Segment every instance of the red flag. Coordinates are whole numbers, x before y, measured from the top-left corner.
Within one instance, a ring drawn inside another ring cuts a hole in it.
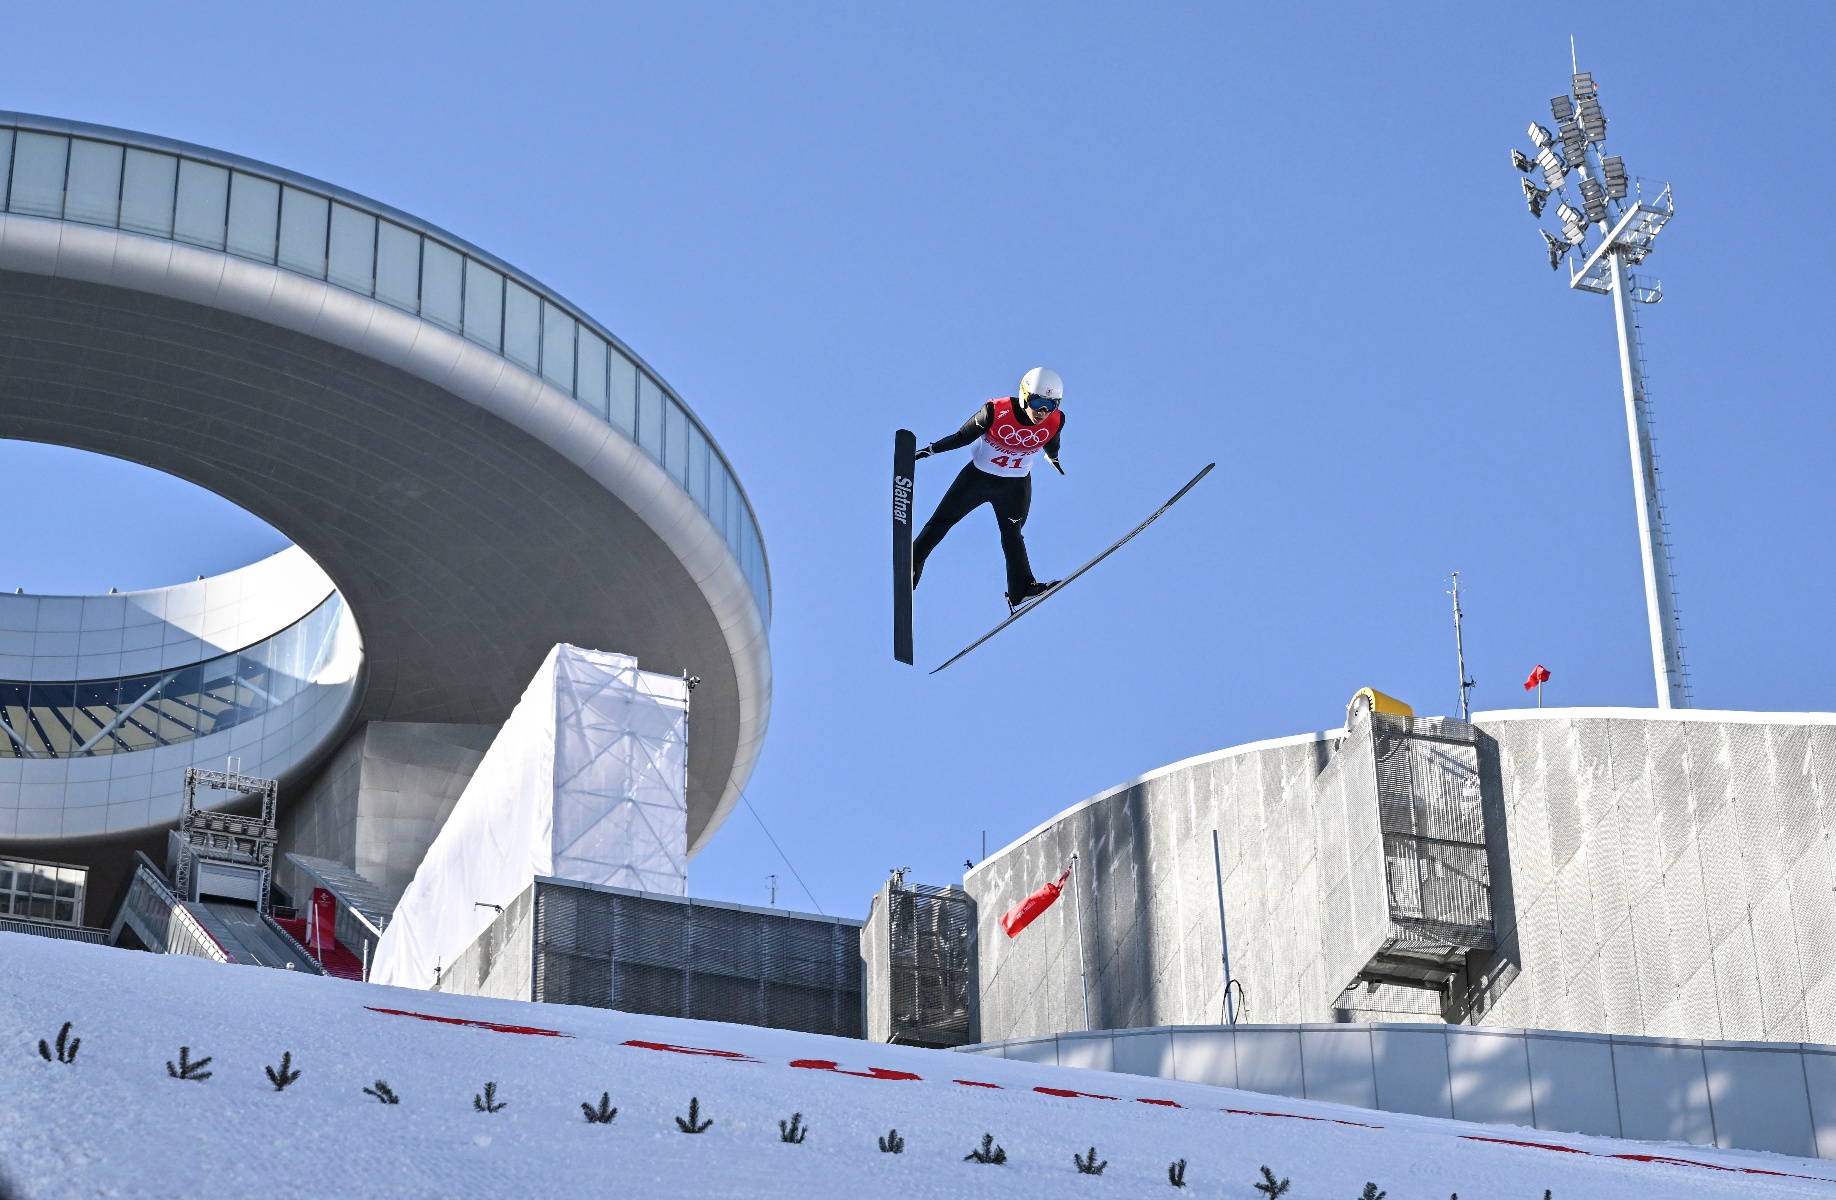
[[[1003,927],[1010,939],[1016,936],[1060,897],[1065,880],[1072,870],[1068,866],[1055,882],[1048,883],[1027,897],[1000,918]]]
[[[1524,685],[1525,690],[1532,690],[1550,679],[1552,675],[1545,666],[1538,664],[1530,674]]]

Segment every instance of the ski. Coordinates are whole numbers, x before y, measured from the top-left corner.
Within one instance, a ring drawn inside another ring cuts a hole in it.
[[[893,538],[893,638],[895,659],[906,666],[913,663],[912,517],[913,513],[916,441],[914,432],[900,428],[895,435],[892,494]]]
[[[934,675],[963,658],[1102,561],[1144,530],[1182,498],[1216,466],[1211,462],[1145,520],[1094,558],[1041,594],[1013,610],[1008,618],[931,672]]]

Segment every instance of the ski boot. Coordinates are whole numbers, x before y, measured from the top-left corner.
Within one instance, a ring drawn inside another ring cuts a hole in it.
[[[1023,590],[1017,598],[1013,592],[1004,593],[1010,611],[1010,615],[1057,586],[1060,581],[1035,581]]]

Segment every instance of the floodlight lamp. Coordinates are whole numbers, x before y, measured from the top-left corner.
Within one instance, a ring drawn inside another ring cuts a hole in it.
[[[1590,72],[1580,72],[1573,75],[1573,93],[1577,100],[1584,101],[1588,98],[1597,95],[1597,89]]]
[[[1571,224],[1586,227],[1586,216],[1565,201],[1558,205],[1557,216],[1566,224]]]
[[[1606,134],[1607,122],[1597,99],[1592,96],[1581,101],[1578,113],[1579,124],[1589,142],[1598,143],[1604,141]]]
[[[1570,246],[1544,229],[1537,230],[1542,236],[1546,244],[1546,249],[1552,271],[1557,269],[1562,259],[1570,251]]]
[[[1628,193],[1628,177],[1621,158],[1618,156],[1602,157],[1601,161],[1607,197],[1614,199],[1625,199]]]
[[[1570,96],[1564,94],[1550,99],[1551,112],[1554,120],[1559,123],[1569,120],[1574,115],[1574,105]]]
[[[1562,143],[1565,156],[1569,163],[1578,165],[1584,160],[1587,138],[1579,126],[1572,122],[1559,125],[1557,133]]]
[[[1549,190],[1553,190],[1561,186],[1568,172],[1568,166],[1553,149],[1542,149],[1535,159],[1543,171],[1545,183]]]
[[[1547,149],[1553,144],[1554,139],[1549,130],[1536,123],[1532,122],[1529,126],[1528,135],[1536,146],[1540,149]]]
[[[1592,179],[1583,179],[1579,185],[1587,218],[1591,222],[1605,221],[1607,214],[1606,197],[1600,184]]]
[[[1527,173],[1531,171],[1534,165],[1534,161],[1513,147],[1511,151],[1513,166],[1521,172]]]
[[[1522,185],[1525,198],[1532,216],[1540,219],[1549,194],[1547,190],[1536,187],[1529,179],[1525,178],[1520,181]]]
[[[1564,223],[1563,233],[1568,242],[1577,247],[1584,243],[1586,236],[1586,229],[1584,225],[1573,223]]]

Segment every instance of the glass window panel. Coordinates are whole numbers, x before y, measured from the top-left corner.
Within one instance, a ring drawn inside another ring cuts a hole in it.
[[[376,256],[376,298],[413,313],[418,307],[421,237],[417,234],[385,221],[378,225]]]
[[[621,353],[610,350],[609,357],[608,401],[608,417],[612,424],[634,440],[636,435],[638,372],[634,364]]]
[[[120,145],[75,138],[71,146],[67,185],[65,217],[70,220],[112,227],[118,223],[123,149]]]
[[[746,516],[746,507],[737,482],[730,472],[723,472],[724,480],[728,495],[726,514],[727,519],[726,530],[727,542],[736,560],[739,558],[742,542],[739,531]]]
[[[665,460],[666,470],[685,488],[688,484],[689,444],[687,431],[691,424],[686,414],[674,399],[670,398],[666,407]]]
[[[282,190],[278,262],[282,267],[318,278],[324,278],[326,269],[326,249],[330,202],[325,198],[287,186]]]
[[[126,151],[123,175],[120,228],[165,238],[172,237],[178,159],[174,156],[131,148]]]
[[[466,337],[497,352],[501,352],[503,290],[503,277],[496,272],[468,258],[465,263],[464,304],[464,332]]]
[[[175,220],[175,237],[179,240],[216,249],[223,249],[226,228],[229,179],[230,172],[225,168],[182,158],[179,165]]]
[[[26,131],[19,131],[14,149],[12,181],[9,208],[10,212],[58,218],[62,218],[69,138]]]
[[[580,403],[602,419],[606,417],[606,395],[608,347],[604,340],[582,327],[578,335],[578,358],[576,395]]]
[[[664,437],[663,416],[665,405],[664,396],[659,386],[646,375],[640,373],[639,382],[637,425],[638,440],[641,447],[660,463],[663,461]]]
[[[722,539],[727,538],[727,467],[710,448],[707,469],[707,517],[720,532]]]
[[[690,422],[688,433],[688,451],[687,484],[689,492],[704,513],[711,508],[708,490],[708,468],[709,446],[705,435],[699,427]]]
[[[575,347],[576,322],[554,304],[543,300],[543,338],[542,371],[545,378],[561,390],[571,395],[574,387]]]
[[[227,248],[231,253],[269,263],[275,262],[281,186],[276,182],[235,172],[231,180]]]
[[[328,280],[340,286],[367,295],[372,294],[374,279],[373,271],[377,221],[373,216],[334,202],[331,208],[328,253]]]
[[[426,318],[456,332],[461,328],[463,315],[462,292],[464,261],[460,254],[428,238],[423,244],[421,303],[421,314]]]
[[[14,131],[10,129],[0,129],[0,208],[4,208],[4,203],[9,186],[14,135]]]
[[[541,302],[536,295],[513,281],[506,280],[503,353],[513,361],[533,372],[539,368]]]

